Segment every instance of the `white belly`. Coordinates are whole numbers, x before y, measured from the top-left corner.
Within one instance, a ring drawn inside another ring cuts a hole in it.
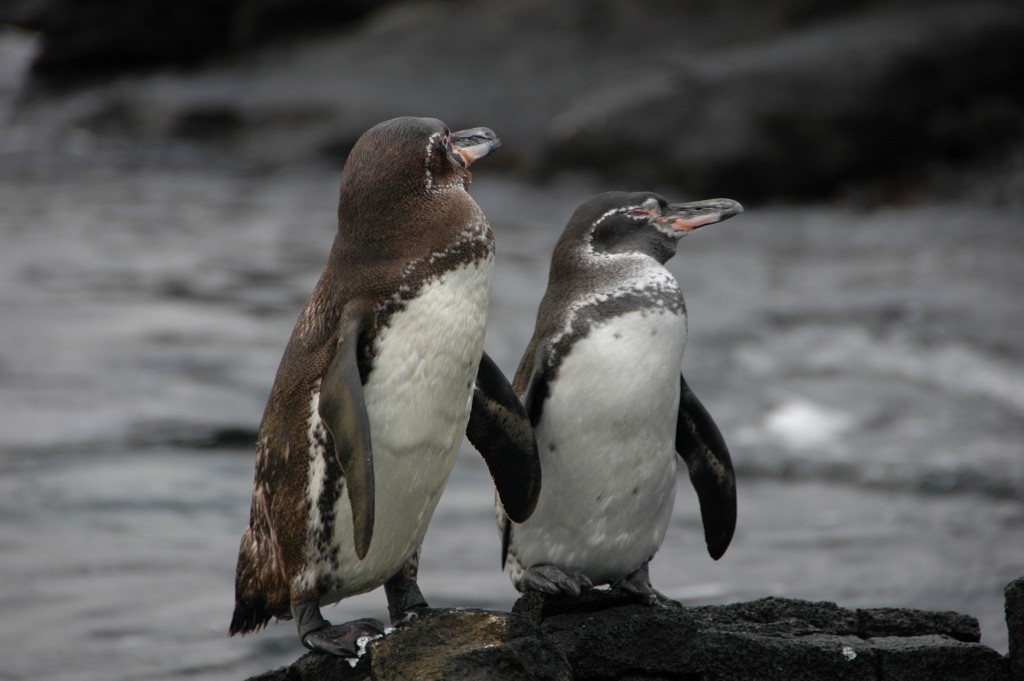
[[[374,366],[363,391],[370,424],[375,480],[375,523],[369,551],[362,561],[355,556],[350,503],[347,490],[339,497],[335,509],[333,548],[338,558],[335,570],[321,559],[310,566],[306,580],[330,572],[336,587],[322,599],[325,603],[373,589],[397,572],[421,543],[456,458],[469,417],[475,378],[483,349],[492,263],[491,259],[450,272],[425,286],[403,309],[391,316],[390,325],[377,339]],[[311,497],[318,488],[311,478]],[[310,524],[317,522],[315,509]]]
[[[623,315],[592,331],[588,337],[576,343],[562,362],[536,431],[544,478],[536,513],[524,524],[515,526],[511,551],[522,568],[547,563],[586,574],[595,584],[610,582],[630,574],[655,553],[664,538],[674,502],[677,464],[674,443],[680,386],[679,371],[686,334],[685,317],[665,312],[637,312]]]

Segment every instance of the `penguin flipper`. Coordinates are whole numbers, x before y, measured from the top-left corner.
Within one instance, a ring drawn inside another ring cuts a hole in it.
[[[369,420],[364,399],[363,388],[357,360],[359,339],[362,329],[362,315],[348,314],[341,322],[341,333],[336,350],[322,380],[318,410],[322,421],[332,436],[335,453],[344,475],[352,509],[355,550],[361,560],[366,556],[373,533],[375,504],[374,495],[374,472]]]
[[[528,349],[517,371],[514,383],[516,391],[523,396],[522,403],[531,424],[535,428],[540,422],[545,402],[549,395],[548,354],[545,347],[537,343],[535,338]]]
[[[537,504],[541,482],[540,462],[532,426],[524,408],[507,379],[491,358],[484,352],[479,366],[473,394],[471,411],[466,433],[469,440],[482,456],[490,472],[506,515],[515,522],[523,522],[531,515]]]
[[[681,389],[676,431],[676,450],[687,465],[691,482],[698,495],[708,551],[712,558],[716,560],[722,556],[730,544],[735,528],[737,514],[735,476],[730,456],[723,437],[710,415],[687,384],[680,374]]]
[[[507,563],[508,555],[511,543],[512,522],[499,506],[497,513],[497,520],[498,530],[502,538],[501,555],[501,567],[503,571]]]

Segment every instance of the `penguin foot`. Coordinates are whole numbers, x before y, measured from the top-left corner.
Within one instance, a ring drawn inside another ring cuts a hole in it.
[[[531,566],[525,570],[519,584],[520,590],[524,591],[538,591],[554,595],[563,594],[575,597],[579,596],[582,591],[590,590],[593,586],[591,580],[585,575],[581,573],[570,574],[553,565],[548,564]]]
[[[348,658],[357,658],[360,654],[358,640],[364,637],[375,638],[384,634],[384,626],[380,621],[370,618],[366,618],[339,625],[330,625],[307,633],[302,639],[303,645],[310,650]]]
[[[338,656],[351,658],[359,656],[358,639],[365,637],[377,637],[385,634],[383,623],[371,618],[357,620],[339,625],[333,625],[323,617],[320,611],[318,599],[314,597],[296,600],[292,604],[292,614],[296,622],[300,639],[305,647],[311,650]]]
[[[431,609],[424,604],[422,607],[417,607],[407,610],[392,620],[392,626],[396,629],[403,629],[410,626],[431,610]]]
[[[681,603],[668,597],[654,589],[648,584],[646,589],[640,588],[635,588],[620,583],[619,588],[627,593],[640,603],[649,606],[655,606],[667,608],[683,608]]]
[[[612,588],[617,588],[629,594],[639,602],[645,605],[674,608],[683,607],[679,602],[669,598],[654,589],[650,581],[648,564],[646,561],[640,568],[622,579],[612,584]]]
[[[411,571],[407,565],[405,568],[387,581],[384,586],[387,599],[390,619],[393,627],[400,629],[412,624],[428,611],[429,607],[419,588],[414,576],[414,566]],[[415,560],[419,560],[417,555]]]

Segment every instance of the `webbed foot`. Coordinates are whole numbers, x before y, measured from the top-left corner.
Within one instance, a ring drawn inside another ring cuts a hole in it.
[[[384,585],[391,622],[395,628],[400,629],[410,626],[422,615],[428,611],[429,607],[416,583],[416,572],[419,552],[417,552],[403,568],[403,569],[390,578]]]
[[[375,638],[384,634],[384,624],[375,619],[368,618],[337,625],[331,625],[309,632],[303,637],[302,642],[305,647],[311,650],[347,658],[354,658],[359,656],[359,639],[366,637]]]
[[[358,640],[363,637],[376,637],[384,634],[384,626],[380,621],[370,618],[362,619],[334,626],[321,615],[317,598],[292,602],[292,612],[297,624],[300,639],[305,647],[311,650],[343,657],[358,657],[359,651]]]
[[[650,581],[648,564],[646,561],[640,568],[622,579],[612,584],[612,588],[617,588],[630,594],[639,602],[645,605],[665,607],[682,607],[679,602],[669,598],[654,589]]]
[[[554,595],[563,594],[575,597],[579,596],[581,592],[594,588],[591,580],[585,575],[581,573],[568,573],[553,565],[547,564],[531,566],[525,570],[519,584],[520,591],[538,591]]]

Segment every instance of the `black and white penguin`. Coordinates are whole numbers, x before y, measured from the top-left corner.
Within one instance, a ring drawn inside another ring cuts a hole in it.
[[[241,540],[236,576],[236,600],[230,634],[260,630],[272,617],[296,620],[301,641],[307,648],[344,656],[355,656],[357,638],[383,633],[383,624],[371,619],[334,626],[323,618],[319,607],[384,585],[393,624],[410,622],[427,605],[415,581],[420,546],[466,432],[489,466],[505,510],[517,521],[527,518],[535,505],[541,479],[536,447],[526,414],[507,380],[482,350],[494,251],[493,233],[481,209],[467,192],[472,177],[467,167],[500,146],[497,137],[486,127],[452,133],[437,119],[405,117],[386,121],[365,132],[353,147],[342,174],[336,237],[323,273],[296,324],[281,361],[260,426],[250,520]]]
[[[735,479],[730,456],[717,427],[679,372],[687,333],[686,307],[677,280],[663,265],[675,254],[679,239],[696,228],[730,218],[743,211],[739,203],[726,199],[672,205],[655,193],[606,192],[587,201],[575,211],[555,248],[548,285],[538,315],[534,334],[513,381],[534,427],[545,481],[536,510],[527,522],[513,526],[498,504],[498,520],[503,539],[503,561],[517,590],[576,595],[594,585],[607,584],[624,589],[646,604],[673,603],[652,588],[647,565],[664,539],[674,503],[678,454],[685,463],[699,499],[708,551],[716,561],[730,544],[736,521]]]

